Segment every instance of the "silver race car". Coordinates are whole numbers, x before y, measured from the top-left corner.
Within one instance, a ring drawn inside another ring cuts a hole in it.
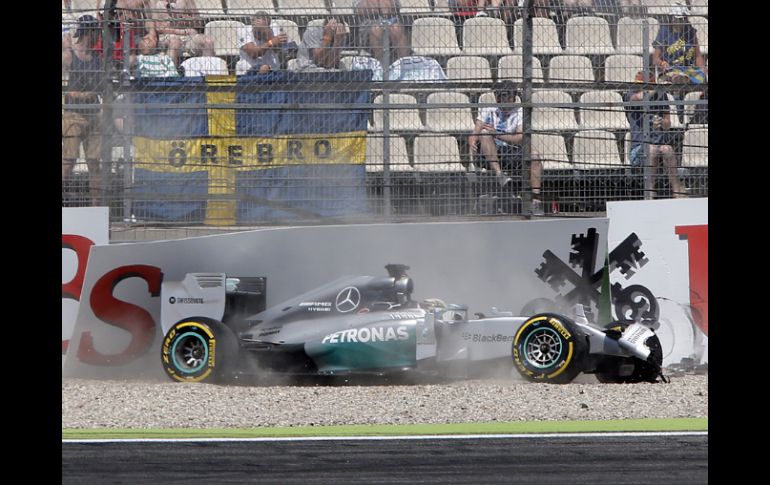
[[[477,313],[469,319],[467,305],[447,304],[440,299],[412,300],[413,280],[407,275],[408,265],[387,264],[388,276],[343,277],[273,307],[265,309],[267,282],[265,277],[235,277],[213,273],[188,273],[181,282],[163,282],[161,317],[164,334],[161,352],[163,369],[175,381],[227,383],[251,374],[270,373],[331,376],[361,374],[380,376],[406,374],[471,377],[487,368],[499,366],[516,369],[525,379],[536,382],[569,383],[580,373],[594,373],[601,382],[656,382],[661,375],[662,351],[658,337],[650,327],[636,322],[614,322],[602,328],[591,324],[578,304],[572,317],[550,312],[521,317],[493,309],[488,315]]]

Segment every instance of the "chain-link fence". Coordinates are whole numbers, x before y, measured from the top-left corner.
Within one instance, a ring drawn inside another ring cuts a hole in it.
[[[62,205],[68,206],[110,205],[112,223],[129,225],[245,227],[254,225],[422,220],[495,216],[602,215],[607,201],[708,196],[708,12],[706,0],[675,1],[415,0],[279,0],[182,0],[178,2],[127,0],[70,0],[62,3]]]

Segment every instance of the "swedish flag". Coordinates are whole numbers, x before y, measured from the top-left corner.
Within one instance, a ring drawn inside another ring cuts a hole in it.
[[[371,71],[345,72],[277,72],[245,76],[208,76],[204,78],[167,78],[140,81],[134,94],[135,128],[134,214],[141,219],[227,225],[262,221],[364,214],[367,208],[364,164],[368,108],[359,107],[371,103],[371,92],[367,89],[319,91],[315,90],[281,89],[280,85],[317,86],[329,83],[365,82],[371,79]],[[347,109],[311,108],[314,104],[340,106],[354,104],[360,106]],[[281,105],[275,109],[259,107],[266,104]]]

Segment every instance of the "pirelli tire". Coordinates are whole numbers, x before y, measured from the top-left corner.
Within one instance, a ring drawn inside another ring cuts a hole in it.
[[[650,355],[646,361],[633,357],[607,356],[598,363],[595,375],[598,381],[602,383],[625,383],[656,382],[661,373],[663,355],[661,343],[657,335],[653,335],[647,339],[646,344],[651,350]],[[605,326],[605,333],[612,338],[619,338],[629,324],[624,322],[613,322]]]
[[[544,382],[561,384],[570,382],[585,369],[587,346],[584,335],[573,321],[561,315],[550,313],[541,313],[531,317],[523,323],[516,333],[512,345],[513,362],[517,370],[525,379],[535,382]]]
[[[216,320],[203,317],[194,317],[181,320],[172,326],[164,337],[161,348],[161,359],[164,371],[172,380],[180,382],[202,382],[223,384],[231,381],[237,363],[239,346],[234,332],[224,324]]]

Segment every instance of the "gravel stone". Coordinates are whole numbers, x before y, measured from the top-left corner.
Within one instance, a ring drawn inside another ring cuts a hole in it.
[[[291,386],[279,385],[227,386],[193,383],[175,383],[171,381],[62,379],[62,429],[105,428],[239,428],[344,425],[454,423],[567,420],[602,420],[640,418],[680,418],[708,416],[708,375],[685,375],[671,378],[671,383],[609,384],[598,383],[593,376],[580,376],[573,383],[565,385],[530,383],[519,380],[475,380],[423,385],[333,385]]]

